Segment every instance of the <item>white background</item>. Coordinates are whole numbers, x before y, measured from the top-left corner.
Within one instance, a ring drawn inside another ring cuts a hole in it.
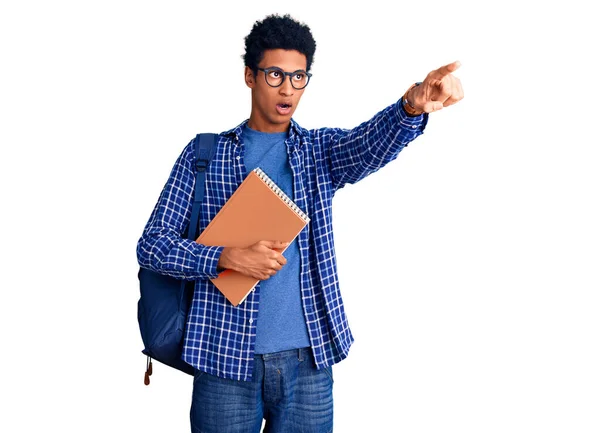
[[[105,1],[3,2],[0,8],[0,116],[2,212],[2,272],[0,386],[2,403],[1,432],[187,432],[192,378],[157,363],[150,387],[143,386],[145,361],[135,313],[139,294],[135,245],[176,158],[196,132],[229,130],[250,115],[250,94],[243,82],[243,39],[255,22],[270,13],[288,13],[311,26],[317,45],[312,80],[294,117],[305,128],[328,126],[354,127],[398,99],[409,85],[441,65],[460,59],[465,100],[432,116],[425,133],[402,152],[398,159],[364,181],[341,190],[333,203],[340,278],[347,312],[356,340],[348,358],[334,368],[335,427],[337,432],[525,432],[600,432],[600,277],[598,85],[598,27],[592,11],[581,2],[394,2],[394,10],[385,1],[364,2],[203,2]]]

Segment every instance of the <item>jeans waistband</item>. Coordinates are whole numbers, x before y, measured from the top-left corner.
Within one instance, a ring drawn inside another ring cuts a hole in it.
[[[271,353],[255,355],[255,358],[266,359],[281,358],[292,357],[296,357],[300,360],[312,357],[312,350],[309,346],[304,348],[294,349]]]

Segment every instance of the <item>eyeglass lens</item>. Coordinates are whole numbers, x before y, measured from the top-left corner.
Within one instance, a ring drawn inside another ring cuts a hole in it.
[[[271,86],[276,87],[282,85],[286,77],[283,71],[279,69],[269,69],[271,70],[265,71],[267,83]],[[308,76],[305,72],[301,71],[297,71],[292,73],[290,77],[292,85],[295,89],[302,89],[307,85],[308,81]]]

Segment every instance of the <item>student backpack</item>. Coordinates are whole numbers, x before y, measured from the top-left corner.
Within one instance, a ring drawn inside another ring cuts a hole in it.
[[[194,375],[194,368],[181,359],[186,321],[194,290],[195,282],[178,279],[140,267],[138,274],[140,289],[140,298],[138,302],[138,322],[144,346],[143,352],[147,357],[147,366],[144,381],[147,386],[150,382],[149,377],[152,373],[152,359],[191,375]],[[205,133],[196,135],[193,141],[195,156],[196,181],[191,216],[187,231],[187,239],[194,240],[198,238],[200,208],[204,197],[205,172],[214,155],[218,134]]]

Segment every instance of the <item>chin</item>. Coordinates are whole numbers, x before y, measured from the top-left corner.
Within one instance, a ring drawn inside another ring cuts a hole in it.
[[[271,119],[271,122],[275,124],[285,124],[290,122],[292,116],[290,115],[283,116],[277,115],[275,118]]]

